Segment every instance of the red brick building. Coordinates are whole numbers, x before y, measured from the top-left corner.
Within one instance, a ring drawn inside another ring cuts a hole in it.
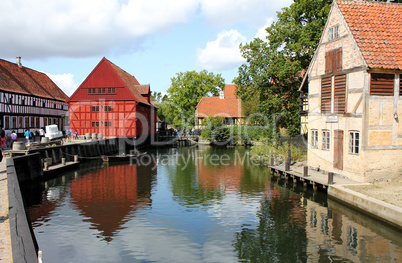
[[[141,85],[136,78],[109,61],[104,57],[95,68],[72,95],[68,101],[69,108],[70,126],[74,133],[76,129],[78,134],[95,133],[101,133],[107,137],[129,137],[146,138],[155,134],[156,128],[156,113],[157,109],[152,102],[150,97],[151,93],[150,89],[150,85]]]

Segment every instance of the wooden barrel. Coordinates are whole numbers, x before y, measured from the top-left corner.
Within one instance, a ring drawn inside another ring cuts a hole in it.
[[[91,134],[90,133],[86,133],[85,135],[85,139],[88,140],[91,138]]]
[[[26,143],[17,141],[13,143],[12,151],[13,150],[23,150],[27,149],[25,148],[25,144]]]
[[[97,139],[97,133],[92,133],[92,139],[95,140]]]

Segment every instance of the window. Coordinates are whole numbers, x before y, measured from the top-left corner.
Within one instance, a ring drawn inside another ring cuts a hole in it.
[[[112,106],[104,106],[104,111],[112,111]]]
[[[337,38],[339,35],[339,25],[336,25],[332,27],[329,30],[329,40],[331,40]]]
[[[92,89],[90,87],[88,90],[88,94],[91,94],[92,93]]]
[[[402,96],[402,73],[400,76],[399,82],[400,80],[399,91],[399,96]]]
[[[112,88],[112,93],[115,93],[115,88]]]
[[[98,88],[98,93],[101,93],[101,88]]]
[[[106,122],[105,120],[104,124],[107,128],[107,126],[111,127],[111,125],[112,127],[111,122]]]
[[[99,111],[99,106],[92,106],[92,111]]]
[[[91,125],[92,123],[92,127],[99,127],[99,122],[92,122]]]
[[[92,88],[92,93],[96,93],[95,90],[95,88]]]
[[[349,153],[352,154],[359,154],[359,145],[360,133],[357,131],[350,131],[349,134]]]
[[[9,129],[10,127],[10,117],[6,116],[8,117],[5,117],[5,129]]]
[[[311,130],[311,144],[312,148],[318,148],[318,130]]]
[[[105,88],[102,88],[102,93],[105,93]]]
[[[324,113],[329,113],[331,112],[331,108],[332,88],[332,78],[330,77],[328,78],[323,78],[321,82],[321,112]]]
[[[325,57],[325,74],[328,74],[341,71],[342,69],[342,48],[339,48],[334,50],[326,52]]]
[[[108,93],[111,93],[111,88],[108,88]]]
[[[323,141],[322,148],[324,150],[329,150],[330,148],[330,131],[324,130],[322,133],[323,137]]]
[[[40,126],[40,118],[38,117],[35,118],[36,126],[34,127],[39,128]]]
[[[36,118],[32,117],[30,119],[30,127],[35,127],[35,119]]]
[[[338,75],[334,77],[334,112],[337,113],[345,113],[346,111],[346,75]]]
[[[371,73],[370,91],[370,95],[385,96],[393,96],[394,94],[394,74],[385,74]]]
[[[25,128],[29,128],[30,127],[29,124],[29,117],[25,117]]]
[[[18,128],[23,128],[23,117],[18,117]]]
[[[12,128],[17,128],[17,117],[12,117]]]

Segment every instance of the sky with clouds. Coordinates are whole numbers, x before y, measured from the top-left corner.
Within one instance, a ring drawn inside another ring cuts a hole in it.
[[[277,1],[271,0],[177,0],[173,1],[157,0],[59,0],[55,1],[41,0],[6,0],[0,2],[0,41],[1,59],[15,62],[15,56],[22,56],[22,64],[27,67],[44,72],[70,96],[100,61],[104,57],[137,78],[141,84],[151,84],[151,91],[166,92],[171,83],[171,79],[179,72],[207,70],[221,75],[229,85],[237,75],[237,69],[244,62],[239,50],[239,44],[248,42],[256,37],[265,38],[265,30],[276,18],[276,12],[294,2],[290,0]]]

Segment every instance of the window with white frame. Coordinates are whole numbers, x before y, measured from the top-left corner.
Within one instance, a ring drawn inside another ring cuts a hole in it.
[[[311,147],[314,148],[318,148],[318,130],[311,130]]]
[[[322,149],[325,150],[329,150],[330,148],[330,131],[326,130],[325,129],[322,133],[323,138]]]
[[[359,154],[360,136],[360,132],[356,131],[350,131],[349,134],[349,153],[352,154]]]
[[[337,38],[339,35],[339,25],[336,25],[332,27],[329,30],[329,40],[331,40]]]

